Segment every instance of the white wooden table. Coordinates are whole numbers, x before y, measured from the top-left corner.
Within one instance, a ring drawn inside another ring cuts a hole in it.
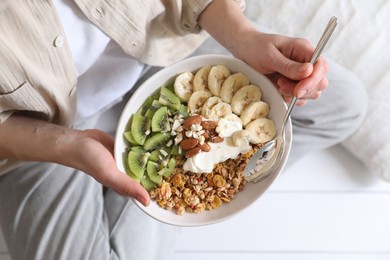
[[[384,183],[369,174],[361,163],[346,153],[342,147],[336,146],[321,152],[313,154],[303,159],[284,172],[274,183],[269,191],[249,209],[230,220],[216,225],[197,228],[185,228],[177,246],[174,260],[193,260],[197,259],[230,260],[236,259],[295,260],[390,260],[390,184]]]

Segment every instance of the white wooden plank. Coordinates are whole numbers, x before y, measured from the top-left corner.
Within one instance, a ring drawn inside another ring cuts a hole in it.
[[[338,145],[328,149],[308,155],[284,171],[274,182],[270,189],[273,190],[310,191],[357,191],[361,192],[380,191],[390,191],[390,183],[383,181],[367,171],[363,164],[349,153],[342,146]]]
[[[177,250],[195,252],[204,250],[208,252],[212,251],[223,252],[227,250],[249,252],[253,251],[260,252],[267,251],[278,252],[329,252],[370,253],[374,252],[383,253],[389,253],[390,231],[390,194],[344,193],[287,193],[269,192],[257,203],[238,216],[219,224],[194,228],[184,228],[182,236],[178,242]]]
[[[187,253],[183,252],[177,252],[171,260],[200,260],[198,259],[207,260],[235,260],[239,259],[250,260],[257,260],[261,259],[272,260],[327,260],[331,259],[334,260],[390,260],[390,254],[364,254],[342,253],[337,253],[333,254],[329,253],[298,253],[294,252],[288,253],[249,253],[245,252],[225,253],[207,253],[191,252]]]

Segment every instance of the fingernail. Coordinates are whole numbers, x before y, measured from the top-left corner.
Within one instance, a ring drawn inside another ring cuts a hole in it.
[[[141,197],[140,195],[136,197],[136,200],[140,202],[140,203],[146,207],[146,205],[147,207],[149,203],[147,199],[142,196]]]
[[[288,82],[283,78],[279,78],[278,81],[278,85],[281,86],[282,86]]]
[[[298,96],[296,97],[301,98],[306,95],[307,91],[308,90],[301,90],[298,92]]]
[[[306,64],[304,64],[299,66],[298,67],[298,72],[305,72],[306,68],[307,68]]]
[[[280,89],[279,92],[282,96],[291,96],[291,93],[288,91],[284,89]]]

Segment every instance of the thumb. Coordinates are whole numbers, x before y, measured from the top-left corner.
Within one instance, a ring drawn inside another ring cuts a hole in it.
[[[309,63],[303,63],[292,60],[286,57],[281,53],[278,54],[273,61],[274,70],[280,73],[286,77],[292,80],[301,80],[307,77],[312,73],[313,69],[313,65]]]
[[[135,199],[145,206],[148,206],[150,202],[150,198],[149,194],[141,184],[135,181],[124,173],[118,171],[116,174],[111,174],[109,178],[110,179],[106,179],[105,185],[113,189],[118,193],[121,195],[131,197]]]

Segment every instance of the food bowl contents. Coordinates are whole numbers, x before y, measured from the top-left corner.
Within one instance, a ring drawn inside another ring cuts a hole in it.
[[[265,143],[276,135],[276,129],[273,120],[267,118],[271,107],[262,100],[261,88],[250,83],[249,79],[241,72],[232,73],[225,65],[203,66],[195,72],[184,72],[175,77],[173,84],[162,87],[145,101],[139,110],[131,116],[124,137],[127,142],[127,149],[124,154],[126,172],[133,179],[140,182],[149,192],[152,198],[164,209],[172,210],[180,216],[186,212],[195,213],[218,208],[224,203],[230,202],[245,186],[243,171],[251,156]]]

